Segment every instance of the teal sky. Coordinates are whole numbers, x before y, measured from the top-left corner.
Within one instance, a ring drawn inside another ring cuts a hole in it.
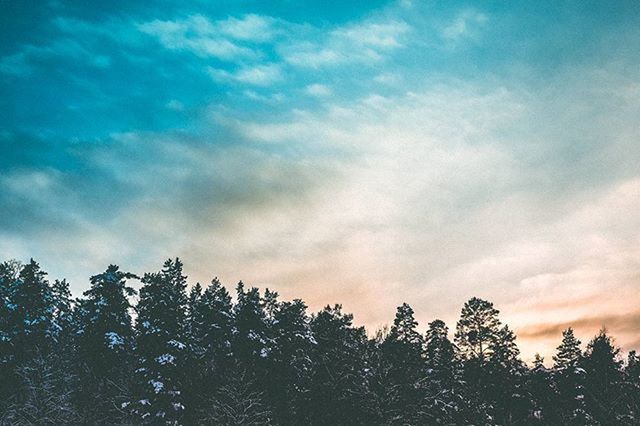
[[[193,282],[219,277],[230,287],[240,280],[278,290],[285,298],[302,297],[314,310],[327,303],[342,302],[359,323],[375,328],[391,320],[396,306],[406,300],[415,308],[422,325],[438,316],[453,326],[463,302],[473,295],[492,299],[517,332],[526,359],[537,349],[548,354],[559,342],[561,328],[573,323],[583,341],[605,324],[625,349],[639,349],[640,305],[640,27],[640,3],[575,1],[444,2],[436,1],[166,1],[1,1],[0,6],[0,249],[1,258],[37,259],[53,277],[68,277],[77,295],[88,286],[88,277],[114,262],[133,273],[154,270],[169,256],[183,257]]]

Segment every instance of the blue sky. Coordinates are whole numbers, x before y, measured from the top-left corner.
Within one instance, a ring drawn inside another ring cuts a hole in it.
[[[410,301],[423,325],[438,316],[453,324],[463,301],[475,295],[493,300],[518,332],[527,357],[536,347],[547,353],[558,343],[560,328],[573,322],[584,339],[605,324],[626,349],[638,348],[640,257],[640,140],[640,5],[636,2],[461,2],[403,1],[322,1],[110,2],[102,4],[73,1],[0,1],[0,251],[4,258],[37,258],[53,276],[68,276],[77,294],[88,286],[88,276],[115,262],[135,273],[156,269],[167,256],[183,256],[193,280],[207,281],[217,274],[229,287],[240,279],[277,290],[286,297],[302,297],[315,309],[326,303],[343,302],[359,322],[374,328],[389,321],[400,302]]]

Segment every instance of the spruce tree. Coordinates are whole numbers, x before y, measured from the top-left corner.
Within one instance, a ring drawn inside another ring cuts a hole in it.
[[[544,359],[536,352],[533,362],[533,367],[528,371],[527,376],[526,387],[531,400],[529,420],[533,423],[552,424],[559,424],[561,420],[556,406],[557,396],[555,389],[552,385],[552,371],[544,365]]]
[[[436,319],[429,324],[425,340],[425,373],[420,383],[423,393],[423,399],[420,409],[419,422],[426,424],[450,424],[463,421],[460,417],[461,407],[464,403],[459,394],[461,384],[459,380],[460,374],[460,366],[455,354],[455,347],[448,337],[448,328],[443,321]]]
[[[14,281],[9,290],[9,298],[14,308],[9,316],[14,354],[18,359],[28,359],[34,353],[44,354],[49,350],[58,331],[54,321],[54,316],[56,309],[53,289],[46,278],[47,273],[41,270],[38,264],[33,259],[21,269],[18,279]]]
[[[372,375],[371,366],[365,361],[369,346],[365,330],[361,327],[353,327],[353,315],[343,313],[341,305],[327,306],[311,318],[311,328],[317,344],[312,348],[313,377],[309,397],[312,402],[310,406],[310,416],[313,424],[321,425],[330,424],[372,424],[377,408],[372,406],[373,402],[368,387]]]
[[[216,394],[234,372],[233,354],[231,349],[234,327],[234,320],[230,295],[216,277],[203,292],[199,284],[192,288],[189,298],[188,320],[189,338],[193,353],[190,375],[190,386],[186,393],[193,402],[193,415],[200,421],[208,416],[205,411],[210,410]]]
[[[160,273],[146,273],[142,280],[143,286],[140,291],[140,300],[136,308],[137,314],[136,329],[138,335],[136,353],[138,360],[138,397],[133,401],[133,410],[140,420],[146,423],[171,425],[180,424],[185,410],[184,387],[184,378],[187,374],[184,367],[189,357],[186,341],[186,278],[183,274],[183,265],[178,258],[174,260],[166,260]]]
[[[519,423],[528,417],[530,410],[530,398],[527,391],[524,387],[526,366],[519,358],[520,353],[515,341],[515,335],[506,324],[499,330],[491,344],[491,355],[485,367],[488,373],[485,386],[486,398],[492,406],[492,416],[498,424],[510,424]]]
[[[388,382],[387,386],[389,391],[387,398],[389,420],[395,423],[415,423],[419,405],[422,399],[418,383],[424,375],[423,342],[422,336],[417,330],[418,324],[414,317],[414,311],[407,303],[403,303],[397,310],[393,324],[387,337],[381,347],[384,362],[389,366]]]
[[[49,411],[55,410],[56,406],[69,407],[72,402],[67,398],[73,376],[68,374],[68,346],[60,338],[70,336],[66,327],[70,306],[66,281],[58,281],[52,286],[46,278],[47,273],[42,271],[38,263],[31,259],[29,263],[23,266],[18,262],[5,262],[0,269],[1,291],[3,299],[2,310],[5,316],[2,320],[3,362],[1,377],[3,392],[6,397],[2,408],[7,416],[19,416],[9,422],[28,422],[27,417],[20,416],[33,414],[33,422],[42,422],[47,415],[56,416]],[[39,400],[45,395],[50,396],[45,400]]]
[[[624,400],[626,404],[626,418],[622,419],[620,423],[627,424],[632,424],[636,419],[640,419],[640,358],[634,350],[629,352],[624,370],[624,389],[623,391],[626,396]]]
[[[594,419],[602,424],[619,424],[626,413],[626,407],[624,406],[623,381],[622,362],[619,358],[619,348],[615,347],[610,336],[603,328],[588,344],[582,363],[585,373],[585,393],[586,403]]]
[[[554,384],[558,397],[557,403],[563,424],[573,425],[588,424],[592,424],[593,420],[587,409],[584,393],[585,370],[581,367],[582,361],[582,354],[580,348],[580,342],[574,335],[572,328],[567,328],[563,333],[563,338],[554,358]]]
[[[0,410],[2,410],[8,400],[15,391],[16,385],[18,379],[14,374],[15,361],[14,340],[16,329],[14,322],[15,320],[15,312],[18,306],[12,301],[12,294],[22,268],[22,264],[17,261],[6,261],[0,264]]]
[[[272,326],[274,343],[272,355],[269,359],[267,395],[273,408],[274,418],[281,424],[304,424],[309,423],[309,403],[308,396],[312,374],[311,351],[316,342],[311,330],[306,312],[306,306],[301,300],[297,299],[291,302],[281,302],[273,314]]]
[[[106,271],[90,278],[91,288],[84,292],[84,298],[79,301],[76,312],[77,346],[79,363],[77,367],[80,375],[80,389],[78,396],[84,421],[92,424],[107,423],[126,417],[126,411],[121,407],[130,397],[131,385],[130,380],[133,369],[133,358],[134,336],[130,314],[131,306],[129,298],[136,294],[134,290],[126,285],[126,281],[137,277],[130,273],[120,271],[118,266],[110,264]]]
[[[273,342],[270,336],[271,333],[264,307],[263,301],[257,288],[253,287],[246,291],[244,289],[244,285],[241,281],[237,286],[237,303],[234,308],[235,322],[236,328],[233,341],[233,350],[237,360],[246,368],[252,370],[258,375],[262,375],[265,366],[265,362],[271,353]]]

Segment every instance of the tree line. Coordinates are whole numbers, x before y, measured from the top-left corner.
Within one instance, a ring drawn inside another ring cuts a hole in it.
[[[309,315],[303,300],[284,301],[274,292],[237,284],[235,301],[217,278],[205,287],[197,283],[189,289],[180,259],[167,260],[160,271],[138,277],[111,264],[103,273],[90,277],[90,288],[74,300],[64,279],[51,282],[35,260],[25,264],[12,260],[0,264],[0,423],[15,425],[79,424],[228,425],[396,425],[466,424],[483,425],[579,425],[640,424],[640,361],[633,350],[623,362],[619,350],[604,328],[583,348],[571,329],[565,330],[549,369],[538,355],[530,367],[521,360],[514,332],[499,320],[499,311],[488,301],[473,297],[464,304],[451,341],[446,323],[437,319],[429,323],[425,335],[419,333],[412,308],[406,303],[399,306],[392,325],[369,336],[338,304]],[[142,281],[138,293],[126,283],[133,279]]]

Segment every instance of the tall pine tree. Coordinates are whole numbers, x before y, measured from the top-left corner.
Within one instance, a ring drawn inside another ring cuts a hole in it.
[[[622,361],[619,357],[620,349],[614,346],[611,338],[603,328],[588,344],[582,363],[585,373],[585,383],[584,383],[586,403],[590,408],[590,413],[596,421],[602,424],[620,424],[626,410],[624,403]]]
[[[187,303],[186,278],[183,274],[183,263],[177,258],[165,262],[160,273],[145,274],[142,280],[143,286],[140,291],[140,299],[136,308],[137,314],[136,329],[138,334],[136,354],[138,358],[138,396],[133,402],[134,413],[145,423],[175,425],[181,423],[185,409],[184,389],[186,372],[184,367],[189,357],[186,341],[186,307]]]
[[[419,385],[423,390],[423,399],[420,409],[419,423],[430,424],[451,424],[464,421],[460,416],[461,408],[464,403],[459,394],[461,385],[460,380],[460,364],[455,354],[455,347],[448,337],[448,328],[443,321],[436,319],[429,324],[425,340],[425,374]]]
[[[418,324],[414,317],[414,311],[407,303],[403,303],[397,310],[393,324],[388,335],[381,346],[383,360],[388,366],[388,377],[386,401],[388,405],[387,414],[391,423],[415,423],[421,400],[419,381],[424,376],[423,341],[422,335],[417,331]]]
[[[80,300],[76,311],[77,323],[76,327],[80,380],[80,390],[78,397],[84,419],[88,423],[98,424],[126,418],[126,411],[121,406],[130,398],[131,385],[130,380],[133,370],[133,359],[134,337],[130,312],[131,308],[130,299],[136,292],[126,285],[126,280],[138,278],[130,273],[120,271],[118,266],[110,265],[105,272],[91,277],[91,288],[84,292],[84,298]]]
[[[580,348],[580,342],[575,336],[572,328],[568,328],[563,333],[563,338],[554,357],[554,384],[558,397],[557,404],[563,424],[572,425],[579,425],[594,424],[593,420],[587,409],[584,393],[585,370],[582,367],[582,354]]]

